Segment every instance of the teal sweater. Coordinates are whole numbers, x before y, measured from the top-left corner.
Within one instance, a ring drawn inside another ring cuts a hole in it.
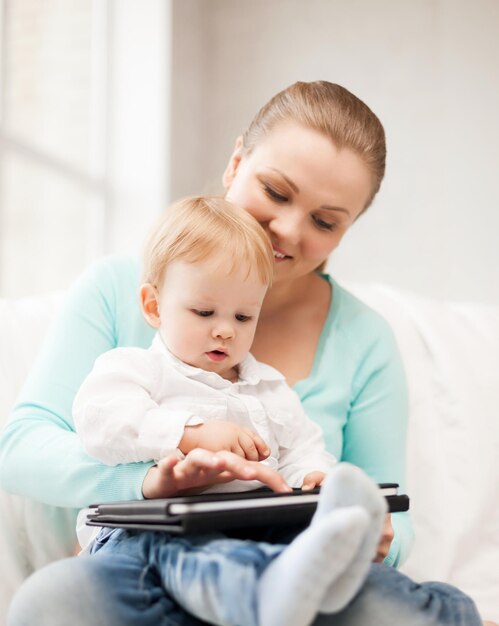
[[[118,346],[149,346],[155,331],[144,322],[138,304],[139,265],[135,258],[111,257],[97,263],[73,286],[57,319],[53,325],[0,440],[0,478],[3,489],[57,506],[78,509],[94,502],[141,498],[142,481],[151,463],[105,466],[85,453],[74,431],[71,412],[74,395],[99,354]],[[294,385],[307,414],[323,427],[327,448],[339,459],[361,466],[376,482],[398,482],[404,490],[404,453],[408,411],[406,385],[398,349],[388,324],[377,314],[326,276],[333,286],[333,298],[310,376]],[[408,515],[400,513],[391,516],[396,536],[385,563],[396,566],[405,560],[412,542],[412,531]]]

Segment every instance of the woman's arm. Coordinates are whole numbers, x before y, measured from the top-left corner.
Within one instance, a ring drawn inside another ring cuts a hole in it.
[[[159,472],[153,462],[108,466],[87,455],[74,429],[72,418],[72,404],[77,391],[99,355],[118,346],[149,346],[154,332],[144,322],[137,302],[138,266],[134,259],[114,258],[101,261],[88,270],[72,288],[58,317],[52,327],[10,419],[0,439],[0,479],[2,487],[8,491],[60,507],[82,508],[91,503],[147,497],[165,497],[180,490],[187,490],[236,479],[261,481],[276,490],[284,490],[288,487],[277,473],[228,452],[216,454],[194,449],[182,462],[165,460],[165,471]]]
[[[408,410],[407,385],[399,351],[391,330],[383,320],[375,320],[372,341],[368,351],[359,360],[354,380],[351,406],[344,430],[344,439],[342,460],[352,463],[361,467],[378,482],[399,482],[401,491],[405,490],[405,457]],[[406,560],[413,542],[413,532],[409,513],[397,513],[390,516],[395,535],[384,563],[396,567],[400,565]]]
[[[333,298],[330,312],[322,335],[311,376],[295,385],[307,415],[321,426],[328,451],[339,459],[359,466],[376,482],[398,482],[402,493],[405,489],[405,441],[408,418],[407,385],[399,351],[392,330],[383,318],[333,281]],[[413,535],[409,515],[404,512],[390,516],[396,534],[385,563],[395,566],[401,564],[408,554],[413,540]]]
[[[140,498],[142,482],[152,463],[138,463],[108,468],[86,454],[74,430],[71,414],[72,404],[76,391],[100,354],[124,342],[151,341],[144,323],[141,327],[139,307],[136,303],[135,285],[138,280],[137,265],[130,259],[106,259],[96,264],[82,276],[70,291],[57,319],[53,325],[0,440],[0,473],[2,486],[9,491],[51,504],[64,507],[83,507],[92,502]]]

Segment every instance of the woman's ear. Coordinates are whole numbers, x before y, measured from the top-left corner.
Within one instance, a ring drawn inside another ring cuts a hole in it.
[[[224,189],[228,189],[232,183],[236,174],[242,157],[243,145],[243,138],[241,134],[236,140],[235,147],[233,152],[230,158],[222,178]]]
[[[161,322],[159,308],[159,295],[156,287],[149,283],[145,283],[140,287],[139,294],[140,303],[142,312],[147,322],[154,328],[159,328]]]

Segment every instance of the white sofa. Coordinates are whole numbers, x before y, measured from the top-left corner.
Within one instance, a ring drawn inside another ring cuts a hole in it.
[[[499,620],[499,307],[471,304],[440,303],[379,285],[350,285],[351,290],[383,315],[393,327],[400,346],[410,386],[411,413],[408,443],[408,485],[416,534],[415,547],[403,570],[417,580],[440,580],[457,585],[475,599],[484,618]],[[29,573],[46,563],[70,553],[71,541],[61,542],[67,522],[63,510],[38,504],[20,497],[0,493],[0,625],[12,592]],[[5,420],[34,357],[51,318],[62,296],[57,295],[13,301],[0,300],[0,420]]]

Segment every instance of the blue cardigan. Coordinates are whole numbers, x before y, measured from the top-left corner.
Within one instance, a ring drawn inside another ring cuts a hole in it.
[[[85,453],[74,430],[71,412],[74,395],[99,354],[118,346],[149,346],[155,331],[145,323],[138,305],[139,263],[134,257],[109,257],[93,265],[73,286],[48,336],[0,441],[0,478],[3,489],[57,506],[77,509],[94,502],[141,498],[142,481],[151,463],[137,463],[112,467],[103,465]],[[377,482],[398,482],[404,490],[405,441],[408,413],[406,383],[399,353],[391,330],[384,319],[325,275],[333,289],[332,301],[310,375],[294,386],[308,415],[322,427],[328,450],[339,459],[358,465]],[[406,559],[412,542],[412,530],[408,513],[392,514],[395,537],[385,563],[396,567]]]

